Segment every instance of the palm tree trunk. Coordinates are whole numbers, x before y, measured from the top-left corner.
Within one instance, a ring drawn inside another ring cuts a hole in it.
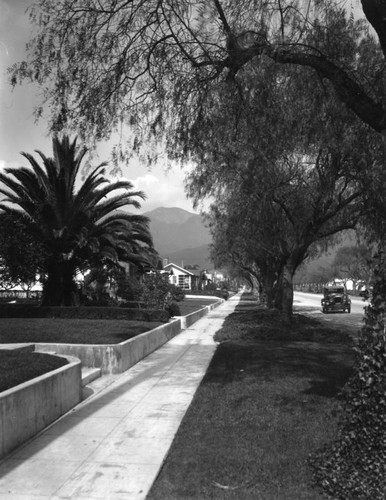
[[[75,267],[72,261],[58,261],[51,261],[47,267],[47,277],[43,286],[43,291],[42,306],[74,306],[79,305],[79,291],[75,282]]]

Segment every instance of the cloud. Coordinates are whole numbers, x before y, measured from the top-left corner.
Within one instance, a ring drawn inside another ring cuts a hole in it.
[[[4,160],[0,160],[0,171],[4,170],[6,168],[16,168],[20,166],[21,165],[15,162],[8,162]]]
[[[111,178],[111,182],[122,181],[130,181],[135,191],[143,191],[147,199],[140,201],[141,205],[140,213],[147,212],[159,207],[176,207],[184,209],[190,212],[197,212],[193,207],[192,201],[188,199],[184,191],[184,181],[185,173],[180,170],[166,172],[161,168],[154,168],[151,172],[135,177],[130,178],[126,175],[115,178]]]
[[[139,189],[143,189],[143,190],[148,187],[151,188],[155,186],[159,181],[158,177],[154,175],[150,174],[146,174],[145,176],[141,176],[136,178],[133,182],[138,188]]]
[[[137,177],[132,181],[137,188],[145,192],[146,199],[142,204],[143,211],[149,211],[159,207],[179,207],[191,212],[193,211],[192,201],[187,198],[184,189],[184,181],[185,173],[180,170],[175,170],[165,173],[159,173],[156,175],[152,173]]]

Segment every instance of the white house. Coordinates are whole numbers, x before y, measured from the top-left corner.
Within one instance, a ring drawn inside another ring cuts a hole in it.
[[[170,263],[165,266],[163,270],[169,274],[169,283],[173,284],[182,288],[186,290],[191,290],[194,281],[197,277],[193,273],[173,263]]]

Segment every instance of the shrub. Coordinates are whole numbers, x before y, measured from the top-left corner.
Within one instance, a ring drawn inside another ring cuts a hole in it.
[[[124,272],[116,278],[117,286],[117,296],[125,301],[136,301],[140,300],[143,293],[143,287],[141,283],[137,279],[129,277]]]
[[[167,306],[166,306],[165,310],[171,315],[169,316],[181,316],[181,311],[179,306],[176,302],[172,302],[172,303]]]
[[[168,286],[168,290],[171,293],[174,300],[174,301],[179,302],[185,299],[185,292],[182,288],[172,284],[169,284]]]
[[[120,302],[119,307],[123,308],[140,309],[142,308],[143,309],[145,305],[142,301],[122,301],[124,302]]]
[[[113,307],[118,305],[117,300],[110,296],[107,292],[103,291],[90,291],[87,296],[84,297],[82,301],[82,305],[90,307],[90,306],[107,307]]]
[[[165,300],[167,295],[169,291],[169,284],[167,280],[167,276],[156,273],[146,275],[143,283],[142,296],[142,300],[145,304],[145,307],[152,309],[165,309]]]
[[[385,392],[386,382],[386,351],[384,341],[378,340],[371,346],[362,344],[358,350],[358,358],[356,371],[345,388],[343,394],[345,401],[345,413],[337,441],[332,446],[321,451],[312,462],[315,468],[315,476],[317,483],[323,487],[328,493],[336,498],[346,499],[347,498],[379,500],[386,498],[386,396]]]
[[[157,309],[155,310],[135,308],[105,307],[59,307],[61,306],[53,307],[22,306],[18,307],[9,306],[0,308],[0,318],[63,318],[72,319],[76,318],[87,319],[120,319],[136,321],[144,321],[167,322],[170,316],[169,311]]]
[[[169,284],[167,275],[155,273],[154,274],[150,274],[145,277],[142,289],[142,300],[145,304],[145,307],[160,309],[167,309],[172,302],[181,302],[185,297],[185,293],[183,289],[175,285]]]

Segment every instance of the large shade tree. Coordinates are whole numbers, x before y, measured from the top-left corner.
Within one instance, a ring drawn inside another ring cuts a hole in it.
[[[207,92],[206,99],[202,104],[203,113],[196,118],[191,133],[186,140],[191,158],[197,165],[188,178],[189,193],[196,201],[209,196],[215,200],[215,208],[212,212],[212,226],[216,240],[216,252],[226,257],[225,249],[231,258],[243,263],[265,287],[269,304],[273,303],[290,317],[292,311],[293,281],[294,273],[316,243],[355,225],[365,210],[367,197],[363,198],[367,176],[361,172],[378,166],[382,157],[382,144],[377,135],[364,126],[333,97],[328,94],[313,73],[304,73],[295,68],[280,68],[268,61],[257,72],[253,69],[244,71],[242,84],[224,85]]]
[[[281,215],[274,211],[273,202],[260,203],[260,206],[245,203],[246,195],[241,189],[224,191],[221,199],[212,204],[206,216],[212,236],[211,255],[216,267],[238,270],[239,275],[247,278],[260,302],[270,308],[275,306],[275,288],[283,263],[283,257],[280,251],[280,244],[284,239]],[[255,213],[259,207],[259,214]]]
[[[258,68],[268,58],[276,63],[312,68],[351,110],[375,130],[382,132],[386,129],[386,113],[383,101],[383,69],[386,46],[386,28],[381,20],[386,16],[386,7],[381,0],[362,0],[361,20],[356,21],[350,15],[350,3],[337,0],[311,1],[275,0],[270,2],[215,0],[131,0],[87,0],[70,2],[66,0],[37,0],[29,14],[37,27],[36,36],[28,43],[29,59],[11,68],[11,79],[14,84],[25,79],[36,81],[44,91],[44,97],[51,111],[51,126],[55,129],[70,123],[84,134],[99,138],[108,136],[121,122],[135,125],[137,112],[146,112],[158,127],[161,122],[171,131],[200,110],[201,97],[208,87],[224,80],[242,79],[245,68]],[[39,107],[36,113],[41,114],[44,108]],[[95,100],[102,104],[94,107]],[[172,132],[168,138],[174,142]]]
[[[348,158],[341,158],[324,152],[312,162],[310,157],[306,163],[278,164],[270,168],[270,176],[266,176],[265,169],[253,168],[253,176],[249,176],[244,183],[233,183],[222,192],[221,199],[216,200],[216,209],[212,211],[212,228],[215,238],[217,252],[221,255],[226,250],[253,275],[259,280],[268,299],[268,304],[281,310],[287,319],[291,318],[293,301],[293,278],[296,271],[309,254],[310,250],[315,243],[329,238],[343,230],[355,227],[363,211],[360,188],[350,184],[345,175],[345,161],[350,162]]]
[[[139,199],[144,199],[144,193],[134,190],[131,182],[122,180],[111,183],[104,175],[104,164],[97,166],[84,180],[78,190],[75,183],[87,149],[77,147],[76,140],[71,141],[67,135],[62,138],[53,137],[53,157],[49,158],[39,151],[43,166],[30,154],[21,153],[30,162],[30,167],[8,168],[0,174],[0,192],[5,196],[0,204],[0,210],[25,228],[29,238],[37,242],[42,249],[43,256],[39,265],[43,280],[43,305],[75,305],[78,301],[78,291],[75,280],[77,274],[94,266],[106,265],[119,265],[120,261],[139,263],[144,261],[145,248],[152,248],[152,240],[148,228],[148,220],[145,216],[132,214],[121,210],[125,208],[140,208]]]

